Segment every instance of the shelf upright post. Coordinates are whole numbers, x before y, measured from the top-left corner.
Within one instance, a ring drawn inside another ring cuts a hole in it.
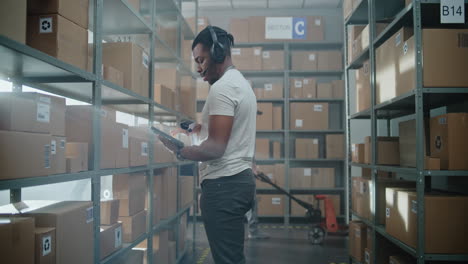
[[[371,86],[371,147],[372,151],[371,164],[371,168],[372,184],[369,188],[371,195],[371,205],[372,203],[371,214],[373,227],[372,230],[373,248],[377,251],[378,243],[376,233],[377,220],[376,213],[377,206],[375,201],[377,201],[377,187],[378,181],[376,165],[378,160],[377,151],[377,127],[378,123],[375,106],[376,106],[376,70],[375,51],[375,47],[373,44],[376,37],[376,2],[379,0],[368,0],[368,14],[370,41],[369,50]],[[372,263],[377,263],[377,253],[373,253],[372,256]]]
[[[18,189],[11,189],[9,190],[10,194],[10,203],[14,203],[21,202],[22,198],[22,189],[20,188],[16,188]],[[15,93],[21,93],[22,91],[22,83],[16,79],[12,80],[12,91]]]
[[[350,108],[350,93],[349,74],[349,70],[347,66],[349,62],[347,60],[348,56],[348,50],[347,46],[348,40],[348,27],[345,23],[344,17],[343,19],[344,31],[343,41],[344,40],[343,48],[344,58],[343,60],[344,70],[345,96],[344,101],[345,128],[344,126],[345,134],[345,142],[346,146],[345,151],[345,170],[344,168],[345,186],[345,222],[348,226],[351,219],[352,221],[352,216],[349,208],[351,204],[350,188],[351,184],[352,176],[352,168],[350,165],[349,161],[351,157],[351,133],[350,129],[351,125],[351,120],[349,117],[351,111]]]
[[[154,160],[155,154],[154,144],[155,140],[155,135],[152,133],[150,133],[149,138],[150,144],[149,149],[148,166],[149,170],[147,172],[147,183],[148,189],[147,193],[148,199],[148,211],[149,213],[147,217],[147,235],[148,233],[147,242],[147,256],[148,263],[153,263],[153,237],[154,199],[154,170],[152,166]],[[155,47],[155,20],[156,22],[155,15],[156,1],[151,1],[150,7],[151,13],[151,21],[150,46],[149,63],[148,67],[149,71],[149,84],[148,82],[149,91],[148,96],[149,94],[150,102],[148,112],[149,116],[148,120],[149,126],[153,126],[154,120],[154,91],[153,87],[154,79]]]
[[[416,89],[415,103],[416,109],[415,108],[416,118],[416,133],[417,137],[416,144],[416,152],[417,180],[416,184],[417,188],[417,220],[418,226],[416,256],[418,264],[425,264],[425,203],[424,199],[425,193],[424,157],[425,158],[424,146],[425,142],[424,131],[424,113],[423,94],[422,71],[422,33],[421,10],[421,2],[418,0],[413,0],[413,20],[415,39],[415,43],[416,51],[415,55],[416,65],[416,81],[415,85]]]
[[[101,119],[102,91],[101,87],[102,75],[102,50],[103,0],[93,0],[94,10],[93,17],[94,21],[93,30],[93,55],[94,53],[93,69],[96,79],[93,84],[93,95],[92,102],[94,107],[93,118],[93,125],[92,164],[93,172],[100,171],[101,146],[99,143],[101,140]],[[100,205],[101,179],[100,175],[93,175],[91,179],[92,181],[92,190],[93,218],[94,263],[96,264],[100,263]]]
[[[290,159],[291,149],[290,142],[291,144],[290,133],[290,102],[289,98],[290,90],[290,65],[289,54],[291,47],[289,43],[284,43],[283,47],[284,53],[284,82],[285,92],[284,96],[285,100],[284,107],[284,127],[285,131],[284,136],[284,146],[285,178],[285,188],[289,193],[290,189],[290,180],[291,178],[289,173],[290,169]],[[285,206],[284,217],[284,225],[288,226],[290,223],[290,208],[291,200],[285,197],[285,201],[284,202]]]

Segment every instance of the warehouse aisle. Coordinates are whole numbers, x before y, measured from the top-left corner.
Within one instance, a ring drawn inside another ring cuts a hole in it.
[[[246,240],[246,252],[247,264],[308,264],[315,263],[319,264],[342,263],[348,263],[347,250],[347,240],[345,237],[329,236],[323,246],[314,246],[309,243],[306,237],[308,225],[295,225],[286,231],[283,226],[276,224],[261,224],[261,229],[272,237],[266,240]],[[214,264],[204,230],[201,223],[197,224],[196,247],[196,254],[194,257],[190,251],[181,264]],[[192,231],[188,232],[191,236]]]

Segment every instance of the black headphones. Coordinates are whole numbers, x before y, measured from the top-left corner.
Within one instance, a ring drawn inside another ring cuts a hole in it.
[[[212,26],[209,25],[207,26],[211,34],[212,39],[213,43],[211,47],[210,52],[211,58],[213,62],[218,64],[223,62],[225,60],[226,54],[226,48],[223,44],[218,41],[218,38]]]

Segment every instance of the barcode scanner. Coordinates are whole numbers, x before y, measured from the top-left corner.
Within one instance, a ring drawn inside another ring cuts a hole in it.
[[[185,121],[184,121],[180,123],[180,125],[181,129],[186,130],[188,132],[192,132],[193,128],[193,125],[192,127],[193,122],[189,120]]]

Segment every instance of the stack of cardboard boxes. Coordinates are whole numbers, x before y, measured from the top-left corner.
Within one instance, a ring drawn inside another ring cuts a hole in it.
[[[282,113],[283,107],[274,105],[271,103],[257,103],[257,122],[256,126],[257,130],[264,130],[268,131],[275,130],[281,130],[283,126],[283,122]]]
[[[122,223],[118,222],[119,214],[120,200],[108,200],[101,202],[101,210],[100,245],[100,255],[101,259],[103,259],[122,247],[123,237],[123,232]]]
[[[67,140],[65,136],[65,99],[37,93],[24,92],[26,93],[4,93],[0,94],[0,139],[2,147],[0,151],[0,166],[3,172],[0,178],[7,179],[25,178],[65,173],[67,169],[66,154]],[[23,166],[21,162],[28,159],[28,166]],[[22,148],[18,146],[28,145],[28,148]]]
[[[257,171],[262,172],[275,184],[281,187],[285,186],[285,168],[284,164],[277,164],[273,165],[258,165],[257,167]],[[274,188],[270,184],[263,182],[257,179],[256,183],[257,189],[269,189]]]
[[[27,8],[28,15],[27,24],[26,44],[30,46],[58,59],[85,70],[87,69],[88,37],[88,14],[89,0],[68,1],[58,0],[49,0],[45,3],[37,1],[28,1]]]
[[[20,203],[7,205],[0,207],[1,223],[0,237],[2,238],[2,247],[0,250],[3,259],[9,263],[23,263],[27,264],[40,263],[69,263],[73,264],[92,263],[94,243],[93,238],[93,208],[91,202],[82,202],[68,201],[64,202],[36,201],[23,201]],[[73,223],[73,228],[68,227],[71,222]]]
[[[127,174],[123,175],[114,175],[113,180],[113,197],[119,201],[118,221],[122,223],[122,241],[125,243],[130,243],[136,240],[140,236],[146,232],[146,219],[147,214],[145,208],[146,186],[146,178],[144,175],[136,174]]]
[[[282,146],[280,141],[271,141],[270,139],[264,138],[258,138],[256,139],[255,152],[255,158],[259,160],[272,159],[281,159],[282,155]]]
[[[178,206],[177,205],[177,168],[167,168],[160,171],[155,177],[155,185],[157,197],[156,198],[156,207],[157,211],[156,218],[156,224],[161,220],[169,218],[177,213]]]
[[[332,168],[290,168],[290,187],[294,189],[299,189],[322,188],[335,188],[335,170]]]

